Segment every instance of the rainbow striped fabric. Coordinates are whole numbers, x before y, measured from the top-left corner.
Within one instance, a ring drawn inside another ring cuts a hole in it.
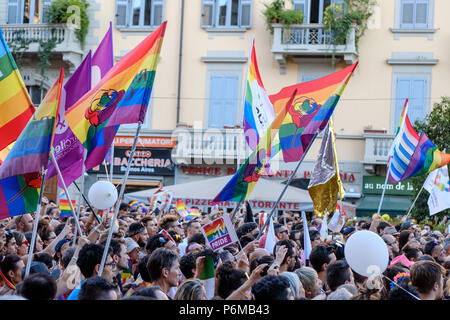
[[[246,140],[251,150],[254,150],[258,143],[260,138],[270,125],[275,117],[275,113],[272,104],[269,99],[263,85],[260,75],[256,58],[255,46],[255,42],[253,38],[250,57],[244,102],[243,124]]]
[[[260,177],[267,167],[268,162],[272,149],[272,142],[278,133],[278,130],[286,116],[287,112],[293,101],[294,97],[297,92],[295,89],[290,100],[289,99],[284,109],[280,111],[275,119],[266,131],[255,149],[232,177],[227,184],[212,201],[213,205],[222,201],[243,201],[247,199],[251,193]]]
[[[139,205],[137,201],[136,200],[132,200],[129,204],[131,208],[139,207]]]
[[[392,183],[403,181],[411,177],[426,174],[434,170],[450,163],[450,154],[444,153],[439,150],[427,136],[424,132],[419,136],[411,124],[407,114],[408,104],[408,100],[406,100],[401,119],[398,132],[391,148],[388,165],[389,173],[388,179]]]
[[[65,199],[60,199],[59,205],[60,211],[61,209],[60,218],[67,216],[71,216],[72,214],[71,208],[69,202],[69,200]],[[75,200],[71,200],[72,204],[73,207],[76,208],[76,202]]]
[[[66,119],[74,134],[88,151],[86,162],[86,171],[102,163],[110,147],[117,130],[117,126],[121,124],[134,123],[144,120],[151,94],[160,52],[167,22],[163,22],[161,26],[146,38],[136,47],[122,58],[118,62],[102,79],[99,83],[74,104],[71,108],[66,111]]]
[[[16,140],[29,121],[35,110],[19,71],[6,42],[0,28],[0,151]]]
[[[196,217],[202,216],[201,215],[198,209],[194,208],[190,208],[192,209],[187,210],[188,213],[184,219],[186,221],[188,221],[194,219]]]
[[[424,132],[420,136],[418,143],[415,149],[410,162],[403,175],[402,180],[408,179],[410,177],[422,175],[427,174],[436,169],[444,166],[450,163],[450,154],[445,153],[441,152],[427,136]]]
[[[38,195],[42,177],[40,172],[48,166],[49,155],[52,145],[53,135],[55,127],[64,75],[61,69],[59,78],[47,94],[25,128],[22,132],[4,161],[0,168],[0,219],[10,216],[14,216],[33,212],[36,210],[38,202]]]
[[[388,165],[389,171],[389,176],[388,178],[390,182],[395,183],[402,181],[403,176],[412,158],[414,151],[418,144],[419,136],[414,129],[406,113],[407,107],[407,100],[404,108],[405,114],[402,113],[401,121],[390,152]]]
[[[292,162],[299,161],[317,132],[324,129],[336,106],[346,86],[358,63],[358,62],[330,75],[314,80],[283,88],[278,94],[269,96],[276,111],[279,110],[289,98],[294,90],[298,92],[279,131],[279,145],[275,144],[275,146],[283,151],[283,160],[286,162]],[[271,153],[275,155],[278,150]]]

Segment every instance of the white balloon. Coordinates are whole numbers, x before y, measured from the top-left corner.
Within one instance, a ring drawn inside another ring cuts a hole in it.
[[[363,230],[356,232],[349,237],[345,244],[344,254],[346,260],[352,269],[359,274],[367,277],[372,276],[376,269],[378,273],[382,273],[387,267],[389,260],[389,255],[387,246],[381,237],[372,231]]]
[[[92,185],[89,191],[88,196],[89,200],[95,208],[102,210],[111,208],[115,203],[118,197],[117,190],[113,184],[107,181],[98,181]]]

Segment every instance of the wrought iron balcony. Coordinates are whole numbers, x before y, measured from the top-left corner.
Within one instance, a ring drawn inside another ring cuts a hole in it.
[[[175,164],[234,164],[239,157],[241,163],[245,160],[249,153],[249,149],[245,141],[243,129],[201,129],[177,128],[173,133],[172,137],[176,138],[177,144],[172,153],[172,159]]]
[[[81,61],[83,55],[83,51],[80,43],[75,34],[75,30],[66,26],[65,24],[8,24],[4,25],[0,25],[6,41],[13,51],[15,47],[22,52],[27,53],[35,53],[39,52],[40,42],[46,42],[52,40],[56,41],[56,46],[52,51],[52,53],[59,53],[63,55],[63,60],[69,63],[71,68],[78,66]],[[23,47],[19,48],[21,44]]]
[[[279,62],[280,68],[280,73],[284,74],[286,70],[286,60],[288,56],[295,57],[333,57],[342,57],[347,64],[353,64],[356,60],[358,56],[355,39],[357,25],[352,25],[347,36],[345,43],[336,45],[332,45],[332,34],[326,31],[326,27],[322,24],[295,24],[288,27],[281,24],[272,24],[274,31],[274,35],[272,51],[275,55],[275,59]]]

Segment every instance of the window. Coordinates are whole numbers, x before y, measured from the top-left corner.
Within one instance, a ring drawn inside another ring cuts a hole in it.
[[[164,0],[116,0],[116,26],[123,27],[131,27],[135,28],[140,27],[157,27],[163,22],[164,12]]]
[[[430,7],[429,0],[401,0],[400,26],[400,28],[405,29],[425,29],[429,28],[429,9]]]
[[[236,126],[236,117],[238,102],[239,80],[239,75],[235,74],[227,74],[214,73],[210,74],[209,107],[209,128],[217,128],[221,129],[225,126],[232,127]]]
[[[45,96],[47,92],[48,91],[44,89],[42,90],[40,86],[36,85],[31,85],[26,87],[32,101],[32,103],[36,106],[34,107],[38,107],[42,100]]]
[[[8,6],[7,23],[10,24],[31,24],[48,23],[49,19],[46,13],[47,8],[51,5],[52,0],[8,0]]]
[[[417,120],[424,120],[427,111],[428,91],[428,78],[426,77],[399,76],[397,79],[396,96],[395,121],[394,124],[398,124],[405,100],[407,98],[409,99],[408,112],[408,116],[412,124]]]
[[[250,28],[251,26],[253,0],[202,0],[202,11],[201,26],[207,28],[233,28],[237,27],[242,28]]]

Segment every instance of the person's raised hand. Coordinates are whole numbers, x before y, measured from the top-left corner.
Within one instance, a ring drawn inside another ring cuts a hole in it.
[[[279,274],[280,268],[280,264],[278,264],[275,260],[267,271],[267,275],[272,275],[277,276]]]
[[[250,242],[243,248],[244,253],[248,255],[257,249],[259,245],[259,240],[254,240]]]
[[[288,248],[284,245],[282,245],[278,247],[276,254],[275,262],[279,264],[277,265],[281,265],[288,251]]]
[[[263,277],[261,273],[262,273],[265,267],[267,267],[268,264],[266,263],[258,265],[255,269],[254,269],[249,278],[249,280],[251,283],[255,283],[256,282]]]
[[[242,251],[240,251],[237,255],[236,257],[238,262],[237,268],[247,273],[250,271],[250,265],[246,254]]]
[[[195,278],[198,279],[199,279],[202,272],[204,268],[204,261],[206,257],[204,256],[198,256],[196,260],[196,267]]]

